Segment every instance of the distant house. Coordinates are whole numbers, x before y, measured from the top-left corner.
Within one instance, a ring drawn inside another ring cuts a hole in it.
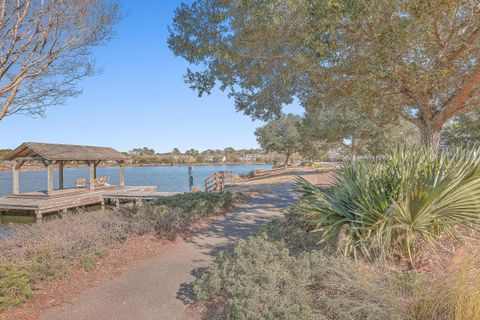
[[[214,162],[214,156],[212,155],[206,155],[204,158],[204,160],[206,163],[213,162]]]
[[[240,162],[256,162],[257,160],[257,156],[254,154],[245,154],[239,157]]]

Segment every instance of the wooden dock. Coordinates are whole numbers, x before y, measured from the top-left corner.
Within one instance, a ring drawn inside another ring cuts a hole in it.
[[[143,200],[154,200],[159,198],[176,194],[171,192],[157,192],[155,187],[151,186],[104,186],[93,190],[87,189],[63,189],[48,193],[46,192],[36,192],[22,193],[4,197],[0,197],[0,215],[2,211],[15,211],[32,212],[35,216],[37,221],[41,221],[44,213],[61,212],[65,212],[69,209],[92,205],[101,205],[103,210],[107,201],[112,201],[117,205],[122,201],[133,201],[137,204],[141,204]]]

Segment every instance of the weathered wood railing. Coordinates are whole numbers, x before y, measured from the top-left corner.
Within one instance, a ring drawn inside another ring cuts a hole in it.
[[[207,192],[217,191],[221,191],[225,189],[225,184],[233,182],[233,172],[230,170],[227,170],[223,171],[219,171],[214,173],[208,177],[204,180],[205,190]]]

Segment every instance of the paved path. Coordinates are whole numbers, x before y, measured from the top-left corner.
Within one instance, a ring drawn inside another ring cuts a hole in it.
[[[285,184],[273,187],[270,193],[254,199],[248,203],[238,208],[224,219],[216,222],[209,227],[187,240],[180,243],[167,252],[132,269],[117,278],[110,280],[98,287],[93,288],[79,297],[71,304],[52,310],[40,318],[46,320],[82,320],[113,319],[117,320],[180,319],[192,297],[192,282],[197,274],[207,266],[221,250],[232,244],[237,239],[246,237],[254,233],[260,225],[274,217],[281,215],[282,211],[292,203],[294,199],[291,191],[291,185]]]

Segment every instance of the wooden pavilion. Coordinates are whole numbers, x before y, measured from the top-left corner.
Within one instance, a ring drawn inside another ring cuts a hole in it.
[[[94,205],[101,205],[102,211],[105,207],[106,202],[113,203],[118,207],[121,201],[126,202],[133,202],[138,205],[142,205],[142,201],[154,200],[160,197],[170,196],[177,193],[167,192],[157,192],[155,186],[125,186],[124,166],[128,157],[112,148],[87,146],[38,143],[28,142],[21,145],[4,158],[12,162],[13,182],[13,195],[0,197],[0,218],[3,212],[18,211],[34,212],[37,222],[41,222],[45,213],[60,212],[65,212],[69,209]],[[47,192],[33,192],[19,193],[19,171],[25,163],[31,161],[42,163],[47,168]],[[86,162],[89,167],[89,188],[78,189],[74,188],[64,189],[64,165],[70,162]],[[95,186],[96,170],[98,164],[103,161],[116,162],[120,168],[120,185]],[[58,167],[59,190],[54,190],[54,169]]]
[[[59,189],[64,189],[64,167],[67,162],[86,162],[89,167],[89,187],[92,191],[95,187],[96,169],[100,162],[105,161],[114,161],[120,166],[120,184],[122,187],[125,183],[124,169],[125,161],[129,158],[113,148],[92,146],[88,146],[27,142],[22,144],[4,158],[12,162],[13,184],[13,194],[19,194],[19,171],[27,161],[36,161],[45,165],[47,172],[47,194],[51,195],[54,191],[54,169],[58,166],[58,183]]]

